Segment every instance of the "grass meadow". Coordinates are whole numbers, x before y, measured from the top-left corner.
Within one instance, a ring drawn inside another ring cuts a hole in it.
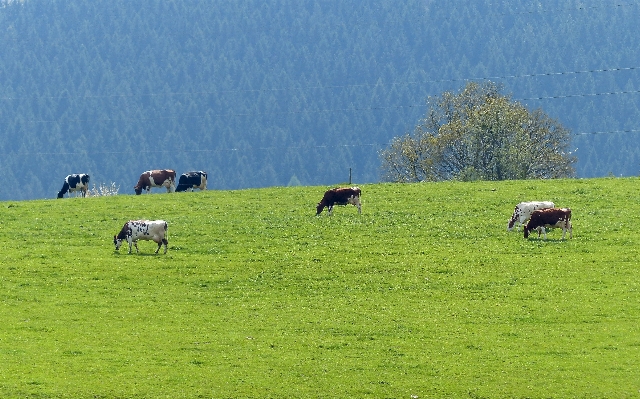
[[[610,398],[640,398],[640,181],[637,177],[573,180],[363,185],[361,216],[354,206],[336,207],[332,215],[313,216],[326,187],[298,187],[166,194],[160,190],[147,194],[0,203],[0,398]],[[560,240],[561,230],[550,231],[547,241],[505,230],[515,204],[524,200],[550,200],[573,211],[574,239]],[[114,251],[113,237],[128,219],[166,219],[169,224],[169,253],[154,255],[155,242],[141,241],[140,254]]]

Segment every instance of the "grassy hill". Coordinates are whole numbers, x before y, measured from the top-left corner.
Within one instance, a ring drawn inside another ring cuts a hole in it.
[[[126,196],[0,203],[0,321],[0,396],[39,398],[331,398],[336,397],[447,398],[490,397],[566,398],[637,397],[640,390],[640,296],[639,239],[640,185],[637,178],[579,180],[363,185],[363,215],[352,206],[336,208],[333,215],[313,216],[324,187],[306,187]],[[574,239],[562,241],[559,230],[550,232],[546,241],[506,232],[506,224],[516,202],[535,199],[552,200],[573,210]],[[169,253],[154,256],[155,242],[140,242],[140,255],[114,250],[112,240],[126,220],[139,218],[162,219],[169,221]]]

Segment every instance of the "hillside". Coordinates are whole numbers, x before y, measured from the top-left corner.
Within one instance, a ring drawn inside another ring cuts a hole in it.
[[[0,395],[4,398],[31,397],[115,398],[282,397],[295,398],[468,397],[636,397],[638,390],[640,301],[637,234],[640,186],[636,178],[582,180],[362,185],[363,214],[359,215],[354,207],[338,207],[332,216],[313,216],[324,187],[263,188],[247,190],[0,202],[0,280],[4,289],[0,292]],[[547,241],[506,232],[506,223],[516,202],[536,198],[573,208],[574,239],[562,241],[560,231],[551,231]],[[169,252],[154,256],[155,243],[140,242],[140,255],[114,251],[112,239],[126,220],[134,218],[166,219],[169,224]]]
[[[418,0],[403,2],[359,0],[348,4],[334,1],[184,1],[29,0],[0,2],[0,186],[0,200],[53,198],[68,173],[89,173],[96,184],[114,182],[128,195],[141,171],[170,167],[181,173],[191,170],[208,170],[212,188],[227,189],[289,185],[330,185],[347,180],[351,168],[355,182],[379,182],[379,153],[392,138],[411,131],[426,111],[425,100],[446,90],[459,90],[467,80],[489,78],[505,85],[505,91],[531,108],[541,108],[573,131],[578,177],[637,175],[640,158],[638,90],[638,3],[612,4],[595,1],[508,1],[442,2]]]

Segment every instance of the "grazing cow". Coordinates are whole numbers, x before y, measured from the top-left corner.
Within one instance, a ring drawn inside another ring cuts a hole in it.
[[[562,228],[563,232],[562,239],[565,239],[566,231],[568,230],[570,234],[570,238],[572,238],[571,209],[567,208],[548,208],[534,211],[531,215],[531,217],[524,229],[524,238],[528,238],[530,232],[537,228],[538,232],[538,237],[540,237],[540,232],[544,233],[544,239],[546,239],[546,227],[551,228]]]
[[[357,187],[350,188],[336,188],[328,190],[324,193],[322,200],[318,203],[316,215],[319,215],[323,210],[327,206],[329,215],[332,214],[333,205],[344,205],[351,204],[357,207],[360,215],[361,213],[361,204],[360,200],[361,190]]]
[[[162,220],[151,221],[145,220],[135,220],[126,222],[117,236],[114,236],[114,241],[115,249],[118,251],[124,239],[127,241],[129,246],[129,254],[132,250],[132,244],[135,246],[137,254],[139,252],[137,242],[139,240],[150,240],[155,242],[159,245],[155,252],[157,254],[161,246],[164,244],[164,252],[166,255],[168,246],[167,233],[168,225],[166,221]]]
[[[207,180],[207,173],[203,171],[193,171],[182,174],[179,179],[178,185],[175,191],[178,192],[190,190],[193,191],[193,189],[198,188],[201,190],[206,190]]]
[[[68,193],[80,191],[82,196],[85,197],[87,192],[90,178],[89,174],[71,174],[66,177],[62,189],[58,192],[57,198],[63,198],[65,193],[70,192]]]
[[[531,215],[535,210],[551,208],[555,206],[553,202],[545,201],[533,201],[529,202],[522,202],[518,204],[515,208],[512,216],[508,223],[507,231],[512,231],[512,230],[516,224],[522,225],[530,219]]]
[[[174,170],[150,170],[142,173],[137,184],[134,187],[136,195],[140,195],[144,189],[149,193],[152,187],[166,187],[168,193],[175,191],[175,182],[176,174]]]

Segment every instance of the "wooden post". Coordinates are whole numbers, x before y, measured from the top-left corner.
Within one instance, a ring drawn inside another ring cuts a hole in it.
[[[352,168],[349,168],[349,185],[353,184],[352,183]]]

